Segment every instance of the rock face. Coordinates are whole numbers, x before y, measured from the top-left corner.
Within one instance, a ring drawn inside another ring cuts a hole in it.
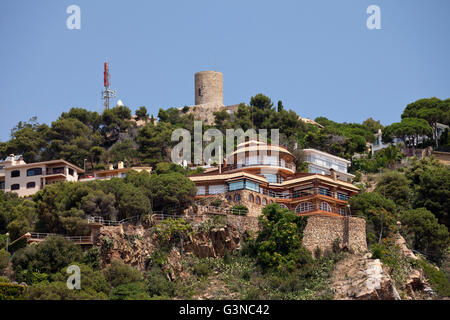
[[[96,244],[100,249],[102,261],[104,266],[109,265],[113,259],[117,259],[125,263],[133,266],[141,270],[145,270],[148,257],[159,248],[159,244],[155,234],[141,226],[125,225],[118,226],[102,227],[97,237]],[[213,228],[207,232],[197,232],[183,243],[183,253],[192,253],[200,258],[209,257],[219,257],[224,255],[226,250],[232,251],[239,248],[240,242],[240,235],[237,229],[230,225],[220,228]],[[181,275],[181,277],[183,272],[180,261],[181,255],[179,249],[172,248],[168,257],[168,272],[173,279]]]
[[[103,227],[101,228],[97,238],[96,245],[100,247],[101,254],[103,265],[109,265],[114,258],[120,260],[126,264],[129,264],[141,270],[145,269],[146,261],[148,257],[155,249],[155,237],[150,231],[145,229],[141,226],[126,225]]]
[[[240,236],[236,229],[228,225],[222,228],[213,228],[207,233],[197,233],[190,237],[189,242],[184,246],[185,252],[191,252],[200,258],[211,257],[219,257],[224,255],[226,250],[232,251],[238,248],[240,243]]]
[[[396,289],[390,276],[385,272],[379,259],[370,260],[370,254],[364,255],[351,255],[337,264],[332,276],[333,287],[336,293],[334,299],[345,300],[349,299],[368,300],[399,300],[400,296]]]

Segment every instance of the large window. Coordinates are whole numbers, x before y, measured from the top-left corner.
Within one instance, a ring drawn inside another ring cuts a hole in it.
[[[11,186],[11,190],[19,190],[20,189],[20,185],[18,184],[12,184]]]
[[[229,191],[239,190],[244,189],[244,181],[242,180],[238,181],[229,183]]]
[[[31,176],[42,175],[42,168],[32,168],[27,170],[27,176]]]
[[[28,182],[26,186],[28,190],[30,188],[35,188],[36,185],[35,182]]]
[[[205,186],[197,186],[197,195],[205,195]]]
[[[220,194],[226,192],[226,186],[224,185],[210,185],[208,191],[209,189],[208,194]]]
[[[348,197],[349,199],[348,195],[342,193],[338,193],[337,195],[338,199],[346,201],[348,201]]]
[[[248,181],[247,179],[246,184],[246,189],[251,190],[258,192],[259,192],[259,184],[252,181]]]
[[[275,174],[263,174],[269,183],[277,183],[277,175]]]
[[[295,212],[298,213],[309,212],[313,210],[313,204],[310,202],[302,202],[304,203],[299,203],[295,209]]]
[[[20,170],[15,170],[11,172],[11,177],[20,177]]]
[[[331,209],[331,207],[328,203],[324,202],[321,202],[320,206],[320,210],[329,212],[333,211]]]

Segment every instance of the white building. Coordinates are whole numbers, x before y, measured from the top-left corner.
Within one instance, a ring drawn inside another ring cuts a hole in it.
[[[309,173],[316,173],[326,175],[331,175],[330,169],[333,169],[336,173],[338,179],[345,181],[351,182],[355,176],[347,172],[348,167],[351,165],[351,162],[345,159],[335,156],[331,154],[314,149],[302,149],[305,154],[305,160],[308,164],[308,169]]]
[[[45,185],[60,181],[78,181],[78,174],[84,172],[82,169],[62,159],[27,164],[20,155],[14,155],[12,154],[4,160],[0,162],[0,190],[7,192],[14,192],[21,196],[30,196],[43,189]]]

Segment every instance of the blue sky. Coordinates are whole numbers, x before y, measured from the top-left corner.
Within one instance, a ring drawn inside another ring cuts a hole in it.
[[[75,0],[33,1],[1,0],[0,5],[0,109],[0,141],[8,140],[11,128],[19,122],[37,116],[39,122],[50,123],[71,107],[81,107],[101,112],[102,70],[105,59],[110,60],[113,88],[117,88],[119,98],[134,111],[143,104],[155,116],[160,108],[176,107],[194,104],[194,73],[203,70],[216,70],[224,73],[224,104],[248,102],[251,96],[261,92],[269,96],[275,102],[281,99],[284,105],[305,117],[325,116],[335,121],[360,122],[371,116],[385,124],[398,121],[405,105],[420,98],[436,96],[443,99],[450,97],[450,1],[446,0],[339,0],[271,1],[259,0],[109,1]],[[66,28],[67,8],[71,3],[81,7],[81,30],[70,30]],[[381,7],[381,30],[370,30],[366,28],[367,8],[371,3]]]

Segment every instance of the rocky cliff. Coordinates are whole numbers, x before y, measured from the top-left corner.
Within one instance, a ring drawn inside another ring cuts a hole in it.
[[[142,270],[146,269],[146,263],[148,258],[159,246],[158,239],[151,229],[147,229],[140,225],[135,226],[127,224],[119,226],[101,228],[96,241],[96,245],[100,248],[103,266],[110,264],[113,259],[117,259],[127,264],[129,264]],[[197,231],[184,242],[182,252],[185,253],[191,253],[201,258],[208,257],[219,257],[224,255],[226,251],[233,251],[240,248],[240,235],[237,229],[231,225],[227,225],[219,228],[212,228],[206,232]],[[180,253],[180,249],[172,249],[168,258],[176,265],[176,252]]]

